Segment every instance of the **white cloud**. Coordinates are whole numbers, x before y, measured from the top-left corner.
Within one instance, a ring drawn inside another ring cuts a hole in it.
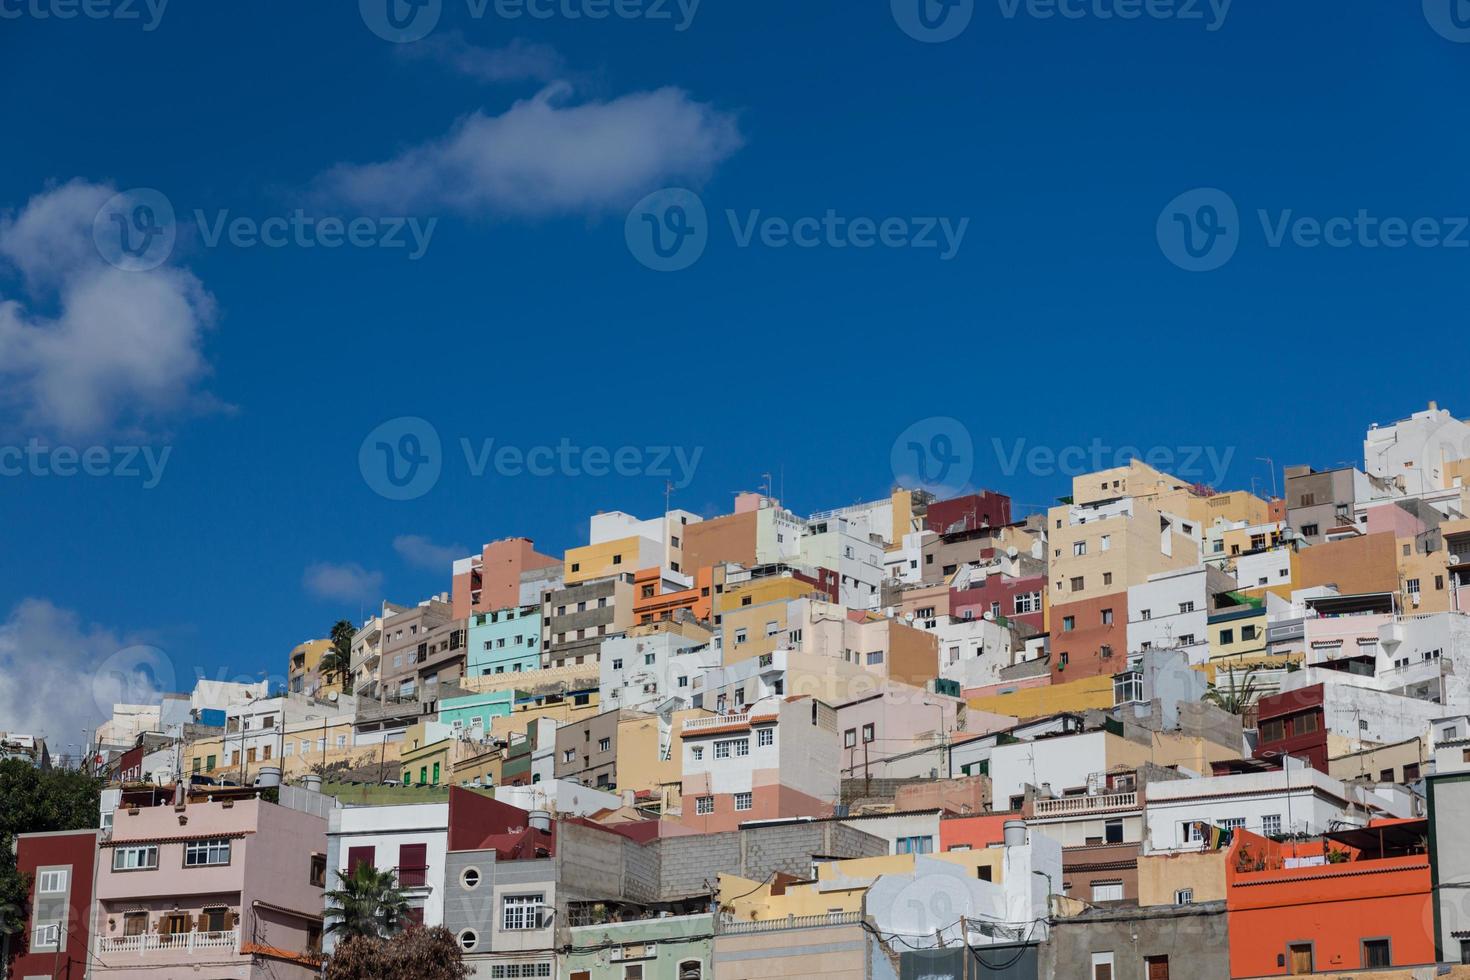
[[[188,270],[165,265],[146,271],[125,271],[106,264],[94,246],[91,226],[99,208],[115,193],[110,187],[77,180],[34,196],[14,218],[0,220],[0,255],[22,272],[29,294],[29,304],[0,293],[0,410],[14,414],[13,427],[38,433],[75,437],[148,427],[175,413],[211,405],[197,387],[210,370],[202,352],[202,334],[214,322],[214,300]],[[34,306],[54,300],[54,311],[38,312]]]
[[[441,34],[433,34],[417,43],[397,45],[395,50],[406,59],[435,61],[462,75],[483,82],[497,83],[530,80],[545,83],[567,76],[564,61],[555,48],[517,38],[504,47],[491,49],[471,45],[458,31]]]
[[[360,165],[341,164],[322,177],[324,190],[358,207],[409,213],[448,210],[475,215],[527,217],[568,214],[596,214],[630,206],[641,195],[671,181],[700,182],[743,144],[734,115],[695,101],[683,90],[670,87],[628,94],[609,101],[570,104],[571,86],[559,81],[495,117],[478,111],[459,121],[444,138],[407,150],[389,161]]]
[[[303,577],[303,584],[309,593],[319,598],[346,601],[376,602],[381,596],[383,577],[382,573],[368,570],[356,563],[339,564],[324,562],[309,566]]]
[[[465,556],[469,553],[467,548],[461,545],[438,545],[423,535],[398,535],[393,541],[393,547],[402,559],[410,565],[434,571],[448,571],[454,561]]]
[[[83,741],[83,729],[91,730],[110,716],[113,703],[158,704],[160,694],[175,688],[176,670],[169,658],[155,647],[141,645],[97,624],[84,624],[76,612],[33,597],[20,602],[0,625],[0,729],[46,736],[54,756]]]

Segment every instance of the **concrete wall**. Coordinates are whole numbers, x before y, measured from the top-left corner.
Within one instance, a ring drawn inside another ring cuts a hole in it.
[[[1093,976],[1094,956],[1112,956],[1113,978],[1146,978],[1149,957],[1168,957],[1171,976],[1199,980],[1226,980],[1230,977],[1226,915],[1223,901],[1210,904],[1133,910],[1094,910],[1077,917],[1056,919],[1052,926],[1051,941],[1042,947],[1042,976],[1084,980]]]

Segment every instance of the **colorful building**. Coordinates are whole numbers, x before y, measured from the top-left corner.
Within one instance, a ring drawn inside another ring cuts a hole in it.
[[[20,978],[52,978],[56,980],[81,980],[90,975],[93,879],[99,834],[96,830],[19,834],[15,840],[16,871],[29,879],[24,936],[19,947],[22,951],[8,964],[9,976]]]
[[[466,676],[477,676],[534,671],[541,668],[542,606],[537,603],[472,614],[468,620],[468,636],[466,652]]]

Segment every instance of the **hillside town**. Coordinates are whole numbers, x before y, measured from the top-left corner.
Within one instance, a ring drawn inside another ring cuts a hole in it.
[[[1470,498],[1470,424],[1432,403],[1402,420],[1363,425],[1362,459],[1328,470],[1272,463],[1271,487],[1225,488],[1191,482],[1139,460],[1058,480],[1055,504],[1022,515],[1003,486],[940,495],[912,484],[807,515],[787,509],[769,484],[735,495],[726,514],[595,512],[578,547],[548,555],[519,527],[465,528],[491,541],[443,569],[438,593],[388,601],[258,666],[286,683],[203,681],[148,703],[115,704],[81,758],[63,759],[37,731],[0,734],[0,757],[41,770],[75,768],[102,778],[99,811],[85,829],[18,834],[13,858],[29,889],[24,926],[4,958],[16,980],[150,978],[307,980],[374,916],[383,936],[443,928],[475,979],[740,980],[777,977],[1224,980],[1283,976],[1470,977]]]

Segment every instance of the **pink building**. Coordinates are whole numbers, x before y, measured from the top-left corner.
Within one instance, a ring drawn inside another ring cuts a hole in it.
[[[499,540],[485,545],[481,553],[456,561],[453,567],[452,592],[452,619],[467,619],[472,613],[487,612],[524,605],[520,593],[523,573],[561,566],[563,560],[536,553],[532,539],[516,537]]]
[[[841,774],[843,778],[927,775],[931,769],[948,770],[942,747],[945,734],[956,730],[963,703],[957,699],[902,685],[870,694],[836,706],[837,724],[841,740]],[[885,761],[898,756],[902,771],[890,772]]]
[[[204,977],[213,980],[307,980],[318,973],[325,873],[326,821],[320,817],[252,798],[120,809],[115,812],[111,838],[100,843],[97,872],[93,975],[100,977]]]
[[[682,725],[683,773],[682,824],[705,833],[733,830],[746,821],[830,814],[839,795],[837,715],[833,708],[808,696],[784,698],[771,695],[741,712],[688,719]]]
[[[949,598],[950,614],[955,619],[981,619],[987,613],[1026,623],[1041,633],[1045,628],[1044,606],[1046,587],[1046,575],[1014,577],[1000,573],[986,575],[983,584],[963,590],[951,590]]]

